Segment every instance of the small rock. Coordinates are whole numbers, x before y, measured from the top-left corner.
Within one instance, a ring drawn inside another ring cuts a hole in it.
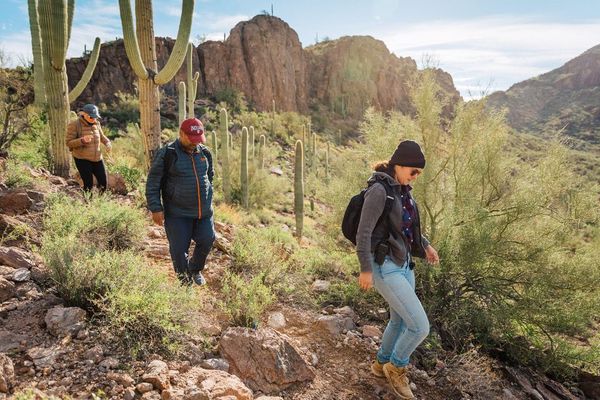
[[[169,388],[170,384],[168,374],[169,369],[167,364],[160,360],[153,360],[149,364],[145,374],[143,375],[142,380],[153,385],[157,390],[163,390]]]
[[[13,190],[0,194],[0,209],[5,213],[10,215],[21,214],[25,213],[33,204],[33,200],[28,196],[26,192],[20,189],[16,189],[18,190]]]
[[[267,324],[268,324],[268,326],[274,329],[281,329],[285,327],[286,325],[286,320],[284,315],[280,312],[271,312],[269,316]]]
[[[503,391],[503,399],[506,400],[517,400],[513,393],[508,388],[504,388]]]
[[[417,387],[415,383],[414,382],[410,382],[410,387],[413,392],[417,391]]]
[[[129,375],[125,373],[121,373],[109,372],[106,376],[108,380],[113,381],[125,387],[129,387],[129,386],[133,385],[134,381]]]
[[[99,366],[106,369],[114,369],[118,367],[119,363],[119,362],[116,358],[110,357],[107,358],[100,362]]]
[[[99,344],[89,349],[84,353],[84,357],[88,360],[92,360],[95,364],[101,361],[103,357],[103,353],[104,353],[102,348]]]
[[[314,353],[312,353],[311,356],[311,364],[312,366],[316,366],[318,364],[319,360],[318,356]]]
[[[382,333],[380,329],[376,326],[370,325],[364,325],[362,328],[362,333],[365,337],[369,337],[374,338],[376,337],[380,338],[382,337]]]
[[[10,299],[16,295],[16,287],[14,283],[0,277],[0,303],[1,303],[9,299]]]
[[[270,173],[278,176],[282,176],[283,174],[283,172],[281,168],[275,167],[271,167],[269,171],[270,171]]]
[[[337,314],[338,314],[349,317],[353,319],[356,319],[356,314],[352,308],[348,306],[344,306],[344,307],[334,309],[333,311]]]
[[[132,389],[125,389],[125,391],[123,393],[123,399],[126,400],[134,400],[135,396],[135,391]]]
[[[59,350],[55,348],[49,348],[35,347],[28,350],[27,354],[32,360],[36,368],[41,369],[54,365],[57,357],[61,354]]]
[[[3,354],[0,354],[0,393],[9,393],[9,390],[14,386],[15,382],[15,373],[13,364],[11,359],[7,356]]]
[[[219,370],[227,372],[229,369],[229,364],[226,359],[217,358],[214,358],[210,359],[206,359],[201,362],[200,365],[203,368],[211,370]]]
[[[46,327],[51,334],[55,336],[61,336],[69,334],[75,335],[83,328],[86,316],[86,312],[82,309],[77,307],[64,307],[58,306],[48,310],[48,311],[45,317]]]
[[[143,394],[152,391],[154,388],[152,384],[147,382],[143,382],[136,385],[136,389],[139,393]]]
[[[0,247],[0,264],[6,265],[16,269],[21,268],[31,269],[35,264],[34,257],[29,253],[17,247]]]
[[[329,281],[323,280],[315,280],[312,285],[311,287],[313,291],[320,292],[325,292],[329,290],[330,286],[331,285]]]
[[[426,381],[430,378],[426,371],[424,371],[416,368],[410,373],[414,376],[417,377],[422,380]]]
[[[355,330],[356,326],[351,318],[346,316],[338,315],[325,315],[319,317],[316,322],[316,326],[328,332],[334,336],[339,335],[345,331]]]
[[[31,272],[26,268],[20,268],[16,270],[15,270],[12,276],[12,280],[15,282],[24,282],[30,279],[31,275]]]

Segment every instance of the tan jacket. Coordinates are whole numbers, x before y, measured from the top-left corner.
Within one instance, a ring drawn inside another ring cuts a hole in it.
[[[106,147],[110,146],[110,140],[105,136],[99,123],[91,125],[79,118],[78,120],[73,121],[68,124],[66,140],[67,146],[71,150],[73,157],[92,161],[98,161],[102,160],[102,154],[100,150],[100,143],[103,143]],[[92,135],[92,142],[84,144],[81,139],[83,136],[87,136]],[[80,124],[80,128],[78,129],[78,124]]]

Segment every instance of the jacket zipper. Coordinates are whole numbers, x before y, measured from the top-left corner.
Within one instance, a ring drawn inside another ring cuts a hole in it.
[[[201,204],[200,187],[199,180],[196,168],[195,160],[194,159],[193,154],[188,154],[190,157],[192,161],[194,173],[196,180],[197,189],[198,207],[198,213],[199,217],[197,218],[201,219],[202,217]]]

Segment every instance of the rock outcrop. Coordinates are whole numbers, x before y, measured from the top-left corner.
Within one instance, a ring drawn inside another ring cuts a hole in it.
[[[275,100],[275,110],[307,113],[312,103],[323,106],[328,110],[344,117],[361,118],[365,107],[372,105],[381,110],[411,111],[409,99],[409,84],[420,76],[415,61],[410,58],[397,57],[389,51],[383,42],[367,36],[353,36],[325,42],[303,49],[296,32],[284,21],[276,17],[260,15],[236,25],[225,41],[208,41],[199,45],[193,54],[194,71],[200,71],[199,97],[214,97],[229,90],[243,92],[247,101],[258,111],[271,111]],[[115,92],[134,93],[137,80],[130,66],[124,50],[123,40],[102,44],[100,58],[93,77],[76,104],[81,105],[86,102],[109,103],[115,100]],[[435,70],[436,78],[448,96],[452,105],[460,98],[450,75],[440,70]],[[85,57],[67,60],[68,82],[78,82],[87,64]],[[165,64],[174,44],[174,39],[156,38],[158,68]],[[185,80],[187,66],[184,64],[174,79],[160,88],[169,99],[177,95],[176,87],[179,81]],[[175,118],[175,113],[163,111],[163,115]]]

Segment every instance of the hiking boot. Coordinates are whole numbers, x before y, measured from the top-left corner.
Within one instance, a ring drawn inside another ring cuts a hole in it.
[[[400,399],[407,400],[413,399],[415,398],[410,388],[410,384],[407,375],[408,370],[407,367],[396,367],[391,363],[387,363],[382,368],[385,375],[390,385],[393,389],[396,394]]]
[[[206,281],[201,272],[202,271],[198,271],[198,272],[191,273],[190,277],[193,282],[194,283],[199,286],[205,285],[206,283]]]
[[[371,365],[371,370],[374,375],[378,377],[384,377],[385,375],[383,371],[383,368],[385,364],[380,363],[376,358]]]
[[[182,286],[191,286],[193,282],[189,274],[185,273],[178,273],[176,274],[179,281]]]

